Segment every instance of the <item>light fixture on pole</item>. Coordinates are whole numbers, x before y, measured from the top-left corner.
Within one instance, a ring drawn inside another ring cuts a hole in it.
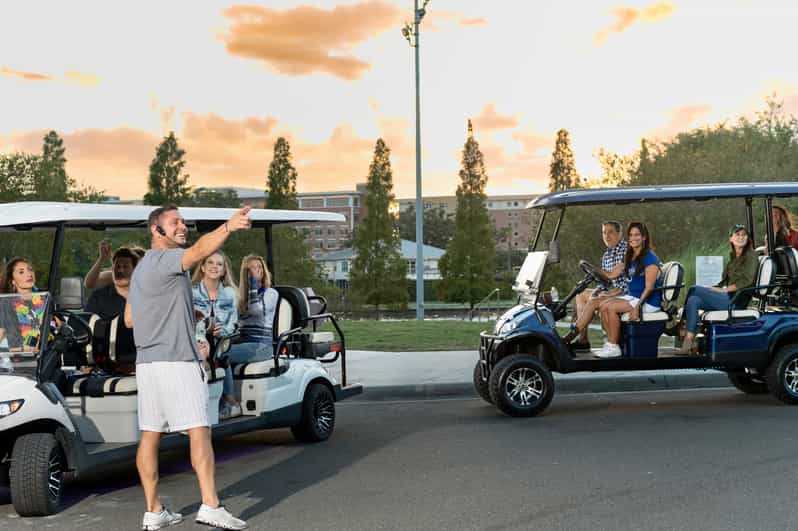
[[[421,9],[418,5],[420,0],[414,0],[414,22],[412,26],[407,21],[401,31],[404,37],[415,50],[415,79],[416,101],[415,109],[416,115],[416,269],[416,320],[424,320],[424,270],[423,247],[423,212],[421,165],[420,114],[420,92],[419,41],[419,25],[426,13],[426,7],[430,0],[424,0]]]

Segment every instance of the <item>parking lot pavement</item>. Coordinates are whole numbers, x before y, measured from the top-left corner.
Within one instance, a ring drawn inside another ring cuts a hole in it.
[[[293,442],[287,430],[258,432],[216,442],[218,487],[224,503],[249,521],[251,529],[276,531],[471,530],[681,530],[724,531],[733,529],[780,530],[798,528],[798,515],[794,508],[796,411],[767,395],[749,397],[730,388],[658,392],[556,395],[550,408],[540,418],[520,419],[508,418],[478,399],[462,399],[340,403],[334,436],[325,443],[306,445]],[[126,463],[69,486],[69,506],[60,514],[45,519],[20,519],[0,496],[0,530],[49,529],[72,531],[139,530],[143,502],[133,463]],[[192,522],[197,510],[198,489],[184,450],[162,457],[162,491],[166,503],[189,519],[174,530],[202,529]]]
[[[476,397],[472,382],[474,366],[478,359],[477,351],[397,352],[347,351],[347,371],[348,381],[364,384],[364,392],[356,400],[383,400],[446,397]],[[725,374],[718,370],[686,370],[648,371],[583,372],[568,374],[554,374],[557,393],[586,393],[727,387],[731,384]]]

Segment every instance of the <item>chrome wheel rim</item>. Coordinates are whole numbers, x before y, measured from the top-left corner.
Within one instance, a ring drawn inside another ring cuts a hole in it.
[[[526,367],[522,367],[514,370],[510,373],[505,382],[504,389],[505,395],[515,404],[521,407],[530,407],[537,403],[542,397],[545,391],[545,383],[538,371]]]
[[[334,403],[327,395],[321,395],[316,398],[313,406],[315,426],[319,433],[325,433],[332,429],[334,421]]]
[[[47,483],[49,495],[53,499],[58,499],[61,492],[63,476],[62,461],[60,453],[57,449],[51,455],[48,464],[48,478]]]
[[[798,396],[798,359],[793,359],[786,365],[784,373],[784,384],[786,389],[792,394]]]

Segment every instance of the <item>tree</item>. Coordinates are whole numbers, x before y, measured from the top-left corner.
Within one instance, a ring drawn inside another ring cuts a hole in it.
[[[185,151],[178,146],[178,142],[173,132],[170,132],[159,145],[156,150],[156,154],[149,168],[148,192],[144,195],[144,203],[150,205],[162,205],[170,203],[178,205],[188,205],[192,203],[191,189],[188,183],[189,179],[189,174],[181,174],[186,163],[184,159]]]
[[[390,151],[382,139],[377,139],[372,161],[370,165],[367,186],[366,204],[367,214],[356,230],[354,246],[356,255],[350,277],[352,291],[377,309],[380,304],[403,304],[407,302],[408,296],[405,284],[406,264],[401,257],[399,237],[395,229],[396,219],[390,208],[394,200]],[[417,272],[423,275],[423,267],[417,267]]]
[[[455,220],[455,233],[439,263],[442,278],[441,289],[444,298],[449,301],[466,302],[470,307],[487,295],[493,287],[495,274],[495,253],[494,230],[487,211],[485,190],[488,178],[485,167],[483,156],[473,135],[473,130],[469,119],[468,126],[468,138],[463,149],[462,166],[459,174],[461,181],[456,191],[457,205]]]
[[[225,207],[232,208],[238,207],[242,204],[235,190],[231,189],[215,190],[204,188],[197,188],[194,193],[193,203],[195,206],[225,208]]]
[[[574,155],[571,147],[569,134],[566,129],[562,129],[557,132],[557,137],[550,167],[550,175],[549,192],[558,191],[573,188],[577,188],[580,186],[579,179],[576,169]]]
[[[291,161],[290,144],[285,138],[279,136],[274,146],[274,156],[269,168],[267,180],[267,196],[266,207],[272,209],[297,209],[297,201],[296,183],[298,174]]]
[[[38,193],[38,199],[50,201],[67,201],[71,182],[67,175],[65,167],[66,161],[63,141],[55,131],[51,131],[44,137],[42,158],[36,186]]]
[[[41,170],[42,160],[41,156],[19,152],[7,154],[0,154],[0,202],[14,202],[35,196],[38,177]]]
[[[455,224],[452,214],[447,214],[444,209],[440,207],[424,209],[423,230],[424,234],[423,243],[443,249],[447,246],[454,234]],[[399,213],[398,225],[401,238],[412,241],[416,241],[415,216],[415,206],[411,204],[408,208]]]

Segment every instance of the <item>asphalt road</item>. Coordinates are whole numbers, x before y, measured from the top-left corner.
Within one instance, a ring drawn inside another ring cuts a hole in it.
[[[768,396],[748,396],[726,389],[557,396],[545,415],[532,419],[509,419],[478,399],[339,404],[337,429],[331,441],[316,445],[295,444],[286,430],[245,435],[217,443],[218,483],[224,503],[250,521],[252,529],[289,530],[466,529],[659,530],[798,529],[795,503],[798,480],[798,408],[784,406]],[[0,493],[0,529],[139,529],[143,499],[132,463],[105,470],[100,475],[71,484],[67,510],[51,518],[23,520],[15,515],[6,493]],[[166,504],[194,517],[199,493],[184,452],[176,452],[163,458],[162,490]],[[190,520],[173,529],[200,528]]]

